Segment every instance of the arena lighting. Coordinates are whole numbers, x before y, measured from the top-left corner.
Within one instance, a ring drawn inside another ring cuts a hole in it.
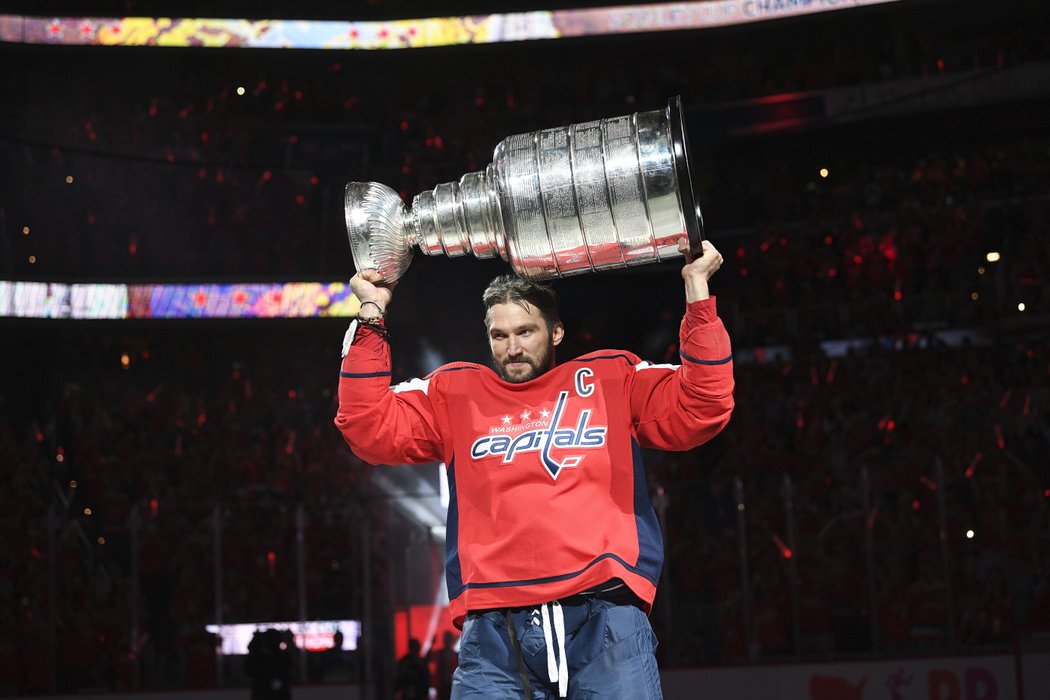
[[[903,0],[695,0],[687,2],[463,16],[377,21],[249,20],[242,19],[174,18],[37,17],[0,14],[0,42],[50,45],[151,46],[196,48],[362,49],[366,50],[417,48],[665,31],[693,30],[758,22],[896,2]]]
[[[372,470],[370,480],[377,490],[389,497],[393,506],[410,521],[420,526],[440,541],[444,542],[447,507],[441,504],[440,468],[433,470],[421,470],[416,466],[390,465],[381,470]]]
[[[450,494],[446,464],[443,462],[438,465],[439,499],[441,507],[447,509],[450,503]],[[432,531],[436,528],[441,527],[441,538],[444,539],[444,526],[433,526]]]
[[[991,263],[1000,261],[1001,257],[1000,253],[996,251],[991,251],[986,254],[986,261]]]

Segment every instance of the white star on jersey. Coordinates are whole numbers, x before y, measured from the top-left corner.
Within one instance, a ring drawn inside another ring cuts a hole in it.
[[[550,411],[545,408],[541,410],[539,415],[543,418],[549,418],[550,414]]]
[[[512,419],[510,415],[506,415],[501,418],[503,424],[505,425],[510,424]]]
[[[531,411],[527,410],[524,410],[520,415],[520,417],[523,421],[528,420],[531,416]]]

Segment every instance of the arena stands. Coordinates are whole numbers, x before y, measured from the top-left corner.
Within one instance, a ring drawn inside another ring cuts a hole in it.
[[[1023,13],[948,17],[947,3],[865,11],[863,24],[844,16],[737,30],[377,53],[0,48],[25,69],[0,72],[0,272],[5,279],[83,281],[332,280],[352,274],[342,219],[342,187],[348,179],[384,181],[408,197],[488,164],[493,146],[508,134],[660,107],[680,92],[689,106],[708,234],[727,262],[712,284],[736,349],[737,407],[730,427],[712,443],[688,453],[647,455],[652,492],[666,494],[667,579],[652,617],[665,669],[806,658],[834,659],[1006,649],[1018,631],[1050,627],[1050,346],[1046,332],[1050,143],[1041,127],[1046,95],[861,120],[815,121],[791,129],[744,135],[704,129],[708,107],[950,74],[978,76],[1043,64],[1049,45]],[[206,686],[247,681],[240,661],[216,657],[206,623],[265,620],[320,619],[388,619],[405,601],[396,576],[412,536],[369,469],[350,454],[331,424],[342,320],[63,322],[0,319],[5,370],[0,379],[1,552],[0,693]],[[478,296],[501,263],[416,259],[390,313],[397,379],[422,375],[444,360],[485,360]],[[674,360],[681,301],[676,271],[656,267],[558,282],[568,331],[562,359],[599,347],[627,347],[654,361]],[[376,648],[393,648],[391,623],[375,622]],[[302,531],[305,554],[300,577],[296,537]],[[213,575],[217,536],[222,576]]]

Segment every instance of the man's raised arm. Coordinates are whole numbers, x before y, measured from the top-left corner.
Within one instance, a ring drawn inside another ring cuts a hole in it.
[[[670,450],[686,450],[701,444],[718,434],[728,422],[734,406],[733,393],[734,385],[732,355],[729,337],[717,313],[715,298],[709,295],[708,281],[722,264],[722,257],[709,241],[703,241],[702,255],[694,261],[689,257],[687,243],[683,240],[682,244],[687,263],[681,271],[685,285],[686,311],[680,329],[680,367],[654,366],[643,362],[636,368],[629,388],[632,417],[641,446]]]
[[[442,442],[436,427],[436,421],[427,390],[427,382],[418,379],[391,390],[390,352],[383,317],[392,298],[392,288],[381,284],[382,278],[375,270],[366,270],[351,278],[351,287],[362,305],[357,318],[351,325],[344,340],[338,395],[338,408],[335,423],[354,453],[367,462],[374,464],[425,463],[443,460]]]

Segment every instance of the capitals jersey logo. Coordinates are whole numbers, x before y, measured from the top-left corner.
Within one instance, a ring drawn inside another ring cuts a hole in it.
[[[591,425],[592,410],[587,408],[581,410],[576,418],[566,420],[569,391],[560,391],[553,412],[545,409],[539,413],[542,418],[549,418],[549,422],[538,420],[525,424],[526,430],[512,434],[505,434],[497,428],[492,429],[494,433],[477,438],[471,446],[471,457],[477,460],[493,457],[501,457],[501,464],[513,464],[519,455],[539,452],[540,462],[555,481],[562,469],[577,467],[585,457],[578,451],[605,447],[608,427]],[[594,391],[594,384],[584,381],[594,373],[588,368],[582,368],[576,372],[575,381],[577,393],[582,397],[590,396]],[[531,417],[531,412],[525,410],[521,415],[523,420]],[[563,455],[566,450],[570,453],[558,459],[555,455]],[[503,423],[509,423],[509,416],[504,416]]]

